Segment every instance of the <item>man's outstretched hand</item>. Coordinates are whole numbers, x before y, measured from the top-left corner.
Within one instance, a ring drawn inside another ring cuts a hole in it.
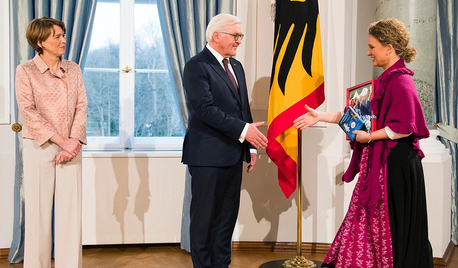
[[[257,127],[261,126],[265,123],[263,122],[257,122],[249,124],[248,130],[246,134],[245,139],[257,148],[265,148],[267,145],[268,140],[267,139],[257,128]]]

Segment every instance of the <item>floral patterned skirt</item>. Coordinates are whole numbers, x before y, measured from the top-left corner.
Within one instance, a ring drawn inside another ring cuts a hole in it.
[[[385,177],[386,166],[382,167],[379,178],[382,191],[382,196],[374,208],[369,211],[361,205],[359,198],[362,188],[363,182],[367,175],[369,156],[367,146],[363,151],[360,166],[360,174],[352,196],[348,211],[342,224],[338,231],[329,251],[323,263],[332,263],[335,267],[342,268],[370,267],[373,268],[389,268],[393,267],[393,263],[392,246],[389,220],[386,175]]]

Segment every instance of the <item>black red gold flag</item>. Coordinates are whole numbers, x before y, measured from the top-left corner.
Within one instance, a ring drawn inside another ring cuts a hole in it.
[[[275,39],[270,93],[269,97],[268,128],[267,138],[268,138],[267,154],[278,167],[278,173],[279,185],[287,198],[295,191],[297,170],[297,130],[292,126],[294,120],[299,116],[307,112],[304,107],[305,103],[312,108],[316,108],[324,102],[324,80],[321,41],[319,17],[318,0],[276,0],[275,29]]]

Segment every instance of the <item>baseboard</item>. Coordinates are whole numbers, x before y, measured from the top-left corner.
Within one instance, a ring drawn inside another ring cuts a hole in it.
[[[293,242],[248,242],[234,241],[233,244],[233,250],[239,250],[262,251],[275,251],[279,252],[296,251],[297,249],[297,243]],[[321,243],[302,243],[302,248],[301,250],[305,253],[309,253],[326,254],[329,250],[331,244]]]
[[[434,266],[437,267],[448,267],[448,266],[452,259],[454,253],[455,247],[455,245],[450,241],[442,258],[434,258]]]
[[[269,251],[286,252],[290,251],[292,252],[297,251],[297,243],[291,242],[249,242],[233,241],[233,250],[245,251]],[[329,250],[331,244],[323,243],[302,243],[302,252],[306,254],[308,253],[321,254],[326,254]],[[454,254],[455,246],[452,242],[450,242],[442,258],[434,258],[434,264],[435,268],[444,267],[448,267]],[[9,248],[0,249],[0,259],[7,259],[9,252]],[[109,245],[114,247],[117,245]],[[121,246],[127,246],[125,245],[118,245]],[[97,247],[96,245],[93,247]]]
[[[0,249],[0,259],[7,259],[8,257],[9,252],[9,248],[3,248],[5,249]]]
[[[233,242],[233,250],[268,251],[272,251],[285,252],[290,251],[292,252],[297,251],[297,243],[287,242]],[[331,244],[323,243],[302,243],[302,249],[301,249],[304,254],[310,253],[319,254],[325,254],[329,251]],[[434,258],[433,260],[435,268],[443,267],[446,268],[450,263],[454,253],[455,248],[454,244],[450,242],[442,258]]]

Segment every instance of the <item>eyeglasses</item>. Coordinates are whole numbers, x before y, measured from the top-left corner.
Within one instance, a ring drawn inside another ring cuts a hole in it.
[[[238,41],[239,39],[242,40],[244,36],[244,34],[236,34],[224,32],[218,32],[221,33],[233,36],[234,37],[234,41]]]

